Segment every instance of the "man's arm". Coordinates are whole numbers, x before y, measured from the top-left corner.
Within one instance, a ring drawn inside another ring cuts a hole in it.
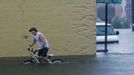
[[[42,42],[43,45],[42,46],[43,48],[46,43],[46,37],[41,34],[40,33],[39,37]]]
[[[28,46],[33,47],[35,45],[36,41],[37,40],[33,39],[33,43],[30,45]]]

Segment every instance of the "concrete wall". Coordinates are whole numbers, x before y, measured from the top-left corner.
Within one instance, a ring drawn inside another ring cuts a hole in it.
[[[95,54],[96,51],[95,46],[96,48],[95,39],[96,41],[95,34],[96,30],[95,29],[95,15],[96,9],[95,11],[96,1],[94,0],[0,0],[0,44],[0,57],[10,57],[27,56],[28,54],[26,50],[28,44],[30,43],[32,36],[28,31],[29,28],[33,26],[37,27],[39,31],[44,32],[46,35],[50,43],[50,52],[48,53],[52,53],[56,55],[90,55]],[[26,40],[25,36],[29,36]]]

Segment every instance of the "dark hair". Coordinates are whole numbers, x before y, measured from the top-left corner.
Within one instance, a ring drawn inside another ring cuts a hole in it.
[[[29,32],[35,31],[38,32],[38,30],[34,27],[33,27],[29,29]]]

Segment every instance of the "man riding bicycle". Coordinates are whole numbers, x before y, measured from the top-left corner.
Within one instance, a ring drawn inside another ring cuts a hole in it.
[[[39,56],[45,60],[49,63],[50,63],[52,62],[48,59],[47,55],[49,48],[49,44],[47,39],[43,33],[39,32],[38,31],[35,27],[33,27],[29,29],[29,32],[31,32],[34,38],[33,43],[30,45],[28,46],[33,47],[35,44],[36,43],[39,45],[40,49],[38,51],[38,56]]]

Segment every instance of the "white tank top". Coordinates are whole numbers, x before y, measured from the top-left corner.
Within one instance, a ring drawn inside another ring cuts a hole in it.
[[[34,38],[39,46],[40,46],[41,49],[43,44],[42,43],[42,42],[39,37],[39,33],[40,34],[44,36],[45,39],[45,36],[43,33],[39,32],[37,32],[37,33],[34,37]],[[43,46],[49,48],[49,44],[46,38],[45,41],[46,39],[46,44]]]

